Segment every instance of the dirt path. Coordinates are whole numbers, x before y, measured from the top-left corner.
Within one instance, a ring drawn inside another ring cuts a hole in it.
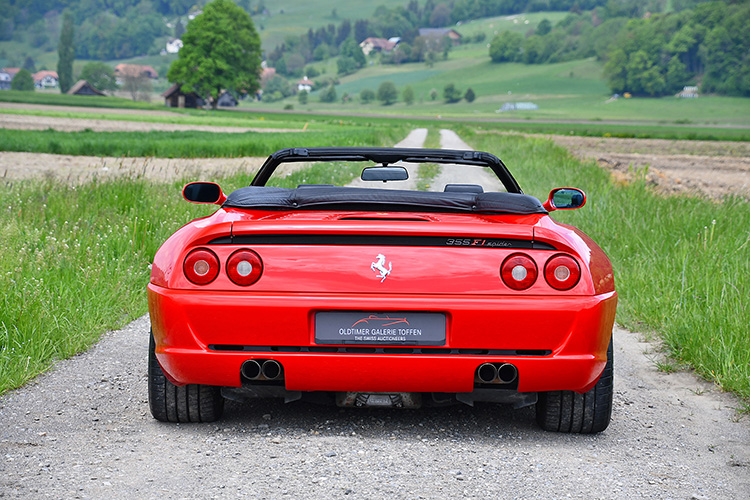
[[[750,426],[747,419],[735,423],[734,400],[688,374],[658,373],[648,353],[653,347],[639,342],[637,334],[615,330],[615,405],[612,424],[604,433],[595,436],[561,435],[544,432],[535,427],[532,408],[517,410],[489,404],[408,411],[386,410],[342,410],[334,407],[266,400],[227,404],[224,419],[213,425],[174,425],[158,423],[148,414],[146,364],[149,322],[145,316],[121,330],[106,334],[92,350],[56,365],[55,369],[0,400],[0,497],[26,499],[59,498],[485,498],[617,498],[744,499],[750,488]]]
[[[222,133],[233,133],[256,132],[260,133],[281,132],[300,132],[300,130],[292,129],[268,128],[233,126],[217,126],[121,120],[111,118],[124,115],[154,116],[179,119],[186,116],[168,111],[146,110],[136,110],[113,108],[94,108],[6,103],[0,103],[0,128],[26,130],[45,130],[50,128],[59,131],[70,132],[88,130],[99,132],[133,132],[156,131],[198,131]],[[99,115],[106,118],[99,119],[25,115],[3,113],[2,109],[17,109],[62,112],[79,112]]]
[[[416,190],[419,164],[401,163],[407,169],[409,177],[407,180],[394,182],[380,183],[376,188],[383,189]],[[409,148],[422,148],[427,137],[428,129],[424,128],[419,128],[411,131],[405,139],[394,145],[394,147]],[[347,185],[350,187],[373,187],[373,183],[363,181],[356,177],[352,182]]]
[[[27,386],[0,399],[0,497],[26,499],[59,498],[377,498],[611,498],[746,499],[750,490],[750,421],[736,419],[736,400],[688,373],[663,374],[655,369],[654,346],[639,341],[640,335],[615,329],[615,399],[612,425],[603,433],[595,436],[563,435],[543,432],[535,426],[532,408],[518,410],[490,404],[404,411],[367,409],[360,410],[267,400],[227,403],[224,419],[215,424],[177,425],[155,422],[148,413],[146,367],[149,321],[146,315],[121,330],[107,333],[92,350],[62,362]]]
[[[265,159],[252,157],[234,158],[206,158],[178,159],[137,157],[131,158],[97,157],[8,152],[0,152],[0,180],[10,181],[24,179],[49,178],[73,185],[89,181],[95,178],[103,180],[125,177],[135,178],[142,177],[155,180],[191,179],[196,180],[208,180],[215,175],[226,175],[243,170],[250,172],[256,171]]]
[[[474,184],[482,186],[485,191],[504,191],[502,184],[493,173],[488,171],[487,169],[464,165],[447,165],[446,168],[442,168],[440,172],[432,182],[429,189],[432,191],[443,191],[446,184]],[[440,143],[442,149],[471,150],[475,149],[466,144],[455,132],[450,130],[440,129]]]
[[[616,178],[623,181],[631,179],[636,171],[648,167],[647,180],[665,193],[706,195],[717,200],[729,194],[750,198],[750,143],[721,141],[677,141],[653,139],[596,138],[552,135],[546,136],[581,158],[593,158],[603,167],[611,171]]]

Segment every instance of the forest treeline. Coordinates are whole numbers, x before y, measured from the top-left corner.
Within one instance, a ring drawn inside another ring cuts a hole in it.
[[[490,46],[490,56],[494,62],[519,62],[529,64],[552,63],[595,56],[605,63],[604,74],[612,91],[616,93],[628,92],[639,95],[658,96],[674,94],[687,85],[700,86],[703,92],[750,97],[750,33],[746,27],[750,14],[750,2],[713,2],[682,3],[684,10],[668,13],[633,12],[622,2],[618,9],[611,9],[614,3],[586,12],[572,13],[554,26],[544,21],[525,36],[512,32],[504,32],[493,39]]]

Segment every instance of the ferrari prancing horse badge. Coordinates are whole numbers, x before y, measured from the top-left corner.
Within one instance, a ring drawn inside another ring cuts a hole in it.
[[[380,273],[376,276],[381,279],[381,283],[385,280],[387,276],[391,274],[392,268],[392,262],[388,262],[388,268],[385,267],[386,257],[382,254],[377,254],[376,261],[371,263],[371,269],[377,273]]]

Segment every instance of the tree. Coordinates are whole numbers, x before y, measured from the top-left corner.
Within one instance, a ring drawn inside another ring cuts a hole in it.
[[[351,35],[341,44],[340,51],[340,55],[352,58],[356,64],[356,68],[363,68],[366,64],[366,59],[360,47]]]
[[[326,103],[332,103],[336,101],[337,97],[337,93],[334,85],[332,84],[325,89],[320,93],[320,101]]]
[[[523,44],[523,36],[518,33],[506,31],[494,37],[490,45],[489,52],[491,58],[493,62],[513,62],[521,59],[521,48]]]
[[[377,92],[377,99],[382,102],[383,105],[390,105],[396,102],[398,96],[398,92],[394,83],[390,81],[383,81],[379,86]]]
[[[552,27],[551,22],[547,19],[545,18],[538,24],[536,29],[535,32],[537,35],[543,36],[547,34],[551,31]]]
[[[30,72],[26,69],[20,69],[11,82],[11,90],[31,91],[35,90],[33,78]]]
[[[182,92],[194,91],[200,95],[213,98],[213,107],[216,108],[218,96],[224,89],[232,92],[253,94],[259,87],[261,55],[260,40],[251,18],[245,11],[230,0],[214,0],[204,7],[203,13],[194,18],[188,25],[182,40],[184,45],[178,54],[178,59],[173,62],[168,73],[168,81],[180,83]]]
[[[460,101],[462,97],[461,91],[457,89],[453,83],[450,83],[445,86],[443,94],[445,99],[447,103],[455,103]]]
[[[136,65],[125,65],[119,74],[122,82],[122,86],[123,90],[129,93],[133,101],[140,100],[150,102],[150,93],[152,89],[151,81],[148,75],[141,71],[141,67]]]
[[[263,101],[272,102],[280,100],[293,94],[293,87],[285,78],[277,74],[266,82],[263,88]]]
[[[356,61],[352,58],[347,56],[340,56],[337,61],[337,71],[339,75],[347,75],[353,73],[357,70],[357,65]]]
[[[301,90],[298,94],[298,100],[301,105],[306,105],[308,102],[308,92],[305,90]]]
[[[35,62],[31,56],[27,56],[25,59],[22,67],[32,73],[36,72]]]
[[[444,3],[440,3],[433,9],[430,15],[430,26],[435,27],[439,27],[446,26],[450,24],[451,18],[451,10],[449,6]]]
[[[468,102],[470,103],[474,101],[476,97],[474,91],[470,88],[469,87],[464,95],[464,99]]]
[[[617,93],[622,93],[628,90],[627,85],[627,69],[626,69],[628,58],[625,52],[621,49],[615,49],[610,55],[610,57],[604,67],[603,73],[612,92]]]
[[[73,63],[75,55],[73,17],[70,11],[66,11],[63,17],[62,27],[58,47],[58,60],[57,69],[59,86],[62,93],[66,93],[73,85]]]
[[[367,104],[371,102],[376,99],[375,98],[376,96],[374,91],[370,89],[363,89],[360,93],[360,99],[362,103]]]
[[[86,64],[83,68],[79,77],[79,78],[87,81],[95,88],[102,91],[114,91],[118,89],[118,85],[116,81],[112,67],[103,62],[93,61]]]
[[[408,105],[414,104],[413,103],[415,98],[415,94],[414,91],[411,86],[407,86],[402,92],[402,98],[404,102]]]

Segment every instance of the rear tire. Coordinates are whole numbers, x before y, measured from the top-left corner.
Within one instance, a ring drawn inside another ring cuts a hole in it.
[[[149,376],[148,383],[148,394],[150,411],[155,419],[164,422],[212,422],[220,418],[223,412],[224,400],[218,387],[205,385],[192,384],[181,386],[174,385],[167,379],[158,362],[155,355],[155,342],[152,333],[150,337],[148,367]]]
[[[587,392],[582,394],[571,391],[556,391],[540,392],[536,406],[536,416],[539,426],[548,431],[585,434],[601,432],[607,428],[611,419],[613,392],[613,349],[611,339],[607,351],[607,362],[600,378],[594,387]]]

